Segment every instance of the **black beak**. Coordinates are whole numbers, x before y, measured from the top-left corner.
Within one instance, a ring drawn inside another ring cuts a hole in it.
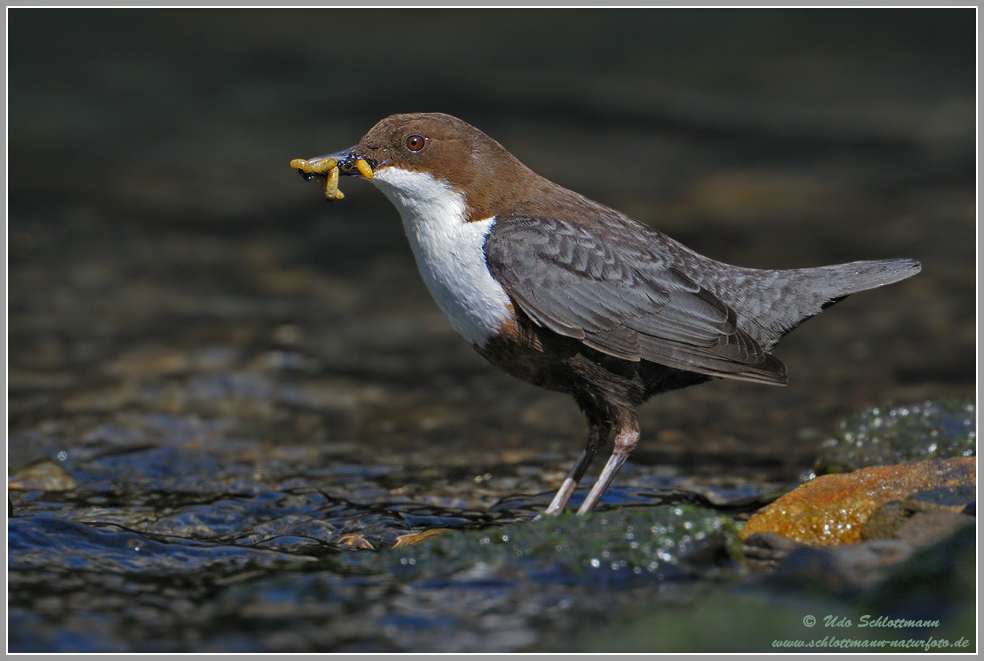
[[[336,161],[338,166],[340,175],[351,176],[358,176],[361,174],[355,162],[360,159],[357,151],[357,147],[352,147],[341,151],[309,159],[308,163],[313,166],[319,163],[330,159]],[[318,175],[312,172],[305,172],[299,169],[298,171],[305,180],[309,180]],[[377,162],[373,159],[363,159],[369,164],[370,168],[375,169]]]
[[[357,146],[342,151],[314,158],[310,160],[302,159],[293,159],[290,163],[291,167],[297,169],[301,176],[307,181],[314,180],[325,193],[326,200],[342,200],[344,196],[338,188],[339,176],[343,174],[349,176],[360,176],[367,179],[373,178],[376,161],[372,159],[366,159],[359,156]]]
[[[336,161],[340,170],[340,174],[357,174],[358,171],[352,172],[354,164],[358,157],[356,154],[356,146],[348,149],[315,158],[309,160],[313,164],[328,159],[332,159]]]

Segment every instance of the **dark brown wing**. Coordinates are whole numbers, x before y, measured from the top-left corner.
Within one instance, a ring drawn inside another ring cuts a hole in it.
[[[645,360],[697,373],[775,384],[786,383],[785,365],[763,351],[750,336],[739,328],[736,313],[712,293],[689,278],[658,249],[662,236],[639,227],[619,224],[601,229],[598,223],[565,221],[541,217],[512,217],[496,223],[485,240],[485,254],[492,275],[533,322],[610,355],[632,361]]]

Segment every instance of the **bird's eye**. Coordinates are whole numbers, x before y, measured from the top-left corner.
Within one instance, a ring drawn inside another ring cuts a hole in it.
[[[426,141],[424,137],[415,134],[407,137],[405,142],[406,148],[415,153],[422,151],[426,145]]]

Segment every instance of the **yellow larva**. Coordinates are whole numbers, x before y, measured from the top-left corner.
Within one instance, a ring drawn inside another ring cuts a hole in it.
[[[343,199],[345,195],[338,189],[339,165],[335,159],[328,158],[311,163],[304,159],[294,159],[290,161],[290,167],[299,170],[306,175],[312,175],[306,179],[315,179],[319,187],[325,192],[325,196],[327,200]],[[366,160],[360,158],[344,169],[348,172],[353,166],[364,177],[370,180],[373,176],[373,170]]]

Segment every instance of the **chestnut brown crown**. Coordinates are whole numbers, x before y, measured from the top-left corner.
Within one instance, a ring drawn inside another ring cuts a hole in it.
[[[352,153],[352,158],[364,158],[378,173],[390,167],[429,174],[446,182],[465,196],[470,220],[478,220],[502,214],[506,210],[512,213],[553,213],[554,217],[577,216],[564,212],[563,208],[549,209],[545,206],[578,207],[577,211],[583,213],[585,203],[594,205],[580,195],[557,185],[531,171],[499,143],[463,120],[441,113],[414,113],[393,115],[378,122],[361,140]]]

